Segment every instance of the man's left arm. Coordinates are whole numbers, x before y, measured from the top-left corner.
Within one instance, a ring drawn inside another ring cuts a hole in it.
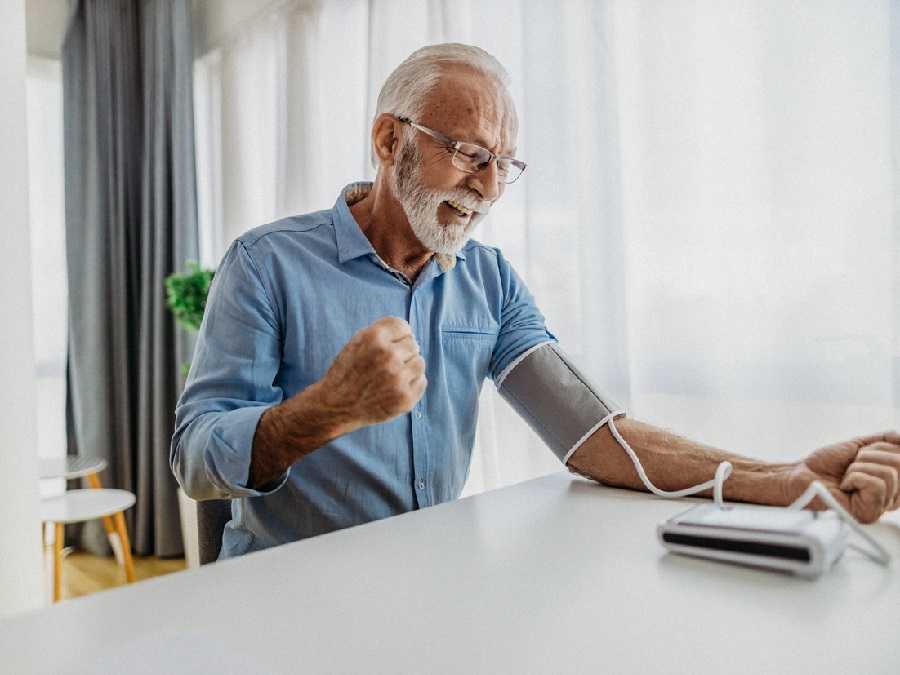
[[[512,362],[498,379],[498,389],[503,396],[572,471],[611,486],[647,490],[630,456],[612,433],[611,424],[636,455],[652,485],[663,491],[673,492],[701,485],[714,477],[719,464],[728,460],[734,469],[723,485],[723,495],[727,500],[785,506],[798,499],[812,482],[819,479],[848,511],[861,522],[871,522],[900,504],[900,434],[892,432],[856,439],[824,448],[797,462],[774,463],[755,460],[696,443],[659,428],[624,417],[622,410],[595,386],[554,342],[537,346]],[[818,498],[811,507],[825,507]]]
[[[874,522],[885,512],[900,507],[900,434],[891,432],[855,439],[823,448],[797,462],[773,463],[754,460],[693,442],[662,429],[627,418],[615,420],[616,429],[639,458],[649,480],[661,490],[674,491],[701,484],[712,478],[719,464],[724,461],[732,462],[733,471],[722,487],[725,500],[785,506],[796,500],[815,479],[821,481],[846,509],[861,522]],[[608,485],[646,491],[633,463],[607,425],[602,425],[569,456],[567,464],[570,470]],[[811,506],[824,508],[817,498]]]
[[[894,431],[828,446],[797,462],[771,463],[755,460],[696,443],[659,428],[624,417],[622,409],[601,392],[556,344],[531,296],[516,273],[498,251],[499,287],[504,299],[493,377],[500,394],[572,471],[611,486],[647,490],[631,459],[608,428],[613,423],[625,442],[633,449],[652,484],[663,491],[675,491],[700,485],[712,479],[722,461],[729,461],[734,469],[722,487],[725,499],[782,506],[795,502],[813,481],[820,480],[853,516],[864,523],[876,520],[886,511],[900,507],[900,435]],[[824,508],[820,498],[814,499],[811,508]]]

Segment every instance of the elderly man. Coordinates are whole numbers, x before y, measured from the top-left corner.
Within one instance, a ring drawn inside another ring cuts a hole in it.
[[[479,390],[488,376],[571,470],[612,486],[645,489],[624,447],[629,444],[658,488],[674,491],[707,481],[726,459],[735,467],[724,489],[728,499],[786,505],[819,479],[861,520],[872,521],[900,504],[900,435],[889,433],[831,446],[793,464],[766,464],[701,446],[630,419],[582,376],[557,345],[527,289],[500,251],[468,239],[474,227],[526,166],[515,158],[517,119],[502,66],[482,49],[461,45],[439,45],[418,50],[391,74],[382,89],[371,134],[377,174],[373,183],[349,185],[330,210],[289,218],[251,230],[233,243],[217,271],[187,386],[178,406],[170,463],[186,493],[196,499],[237,498],[224,536],[222,557],[229,557],[454,499],[464,486],[473,444]]]

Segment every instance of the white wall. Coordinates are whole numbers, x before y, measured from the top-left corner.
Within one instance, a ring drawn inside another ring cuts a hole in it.
[[[29,54],[56,59],[60,59],[61,42],[65,29],[69,14],[68,0],[26,0],[26,10],[27,44]]]
[[[4,245],[4,261],[0,268],[0,315],[4,321],[0,334],[0,617],[38,607],[42,604],[42,564],[38,496],[35,411],[35,376],[32,346],[32,301],[29,239],[26,128],[26,55],[25,0],[8,0],[0,4],[0,122],[0,146],[3,150],[3,160],[0,164],[0,224]]]
[[[285,2],[285,0],[191,0],[194,27],[194,48],[198,55],[204,54],[217,45],[231,38],[243,23],[265,15],[269,11]],[[61,43],[69,13],[69,0],[26,0],[26,16],[28,52],[33,55],[56,59],[60,59]]]
[[[242,24],[262,16],[279,5],[284,4],[284,0],[192,0],[194,53],[198,56],[206,53],[219,44],[233,37]]]

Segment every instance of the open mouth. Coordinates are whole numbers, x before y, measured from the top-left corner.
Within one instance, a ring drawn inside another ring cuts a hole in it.
[[[444,202],[456,215],[462,218],[467,218],[473,214],[473,210],[467,208],[458,202],[452,200],[448,200]]]

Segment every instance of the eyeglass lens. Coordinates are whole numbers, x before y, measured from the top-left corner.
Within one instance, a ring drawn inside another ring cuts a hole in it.
[[[461,143],[454,154],[453,163],[462,170],[473,173],[481,170],[487,166],[494,156],[484,149],[471,144]],[[522,173],[522,169],[511,162],[509,158],[497,157],[498,178],[506,184],[514,182]]]

